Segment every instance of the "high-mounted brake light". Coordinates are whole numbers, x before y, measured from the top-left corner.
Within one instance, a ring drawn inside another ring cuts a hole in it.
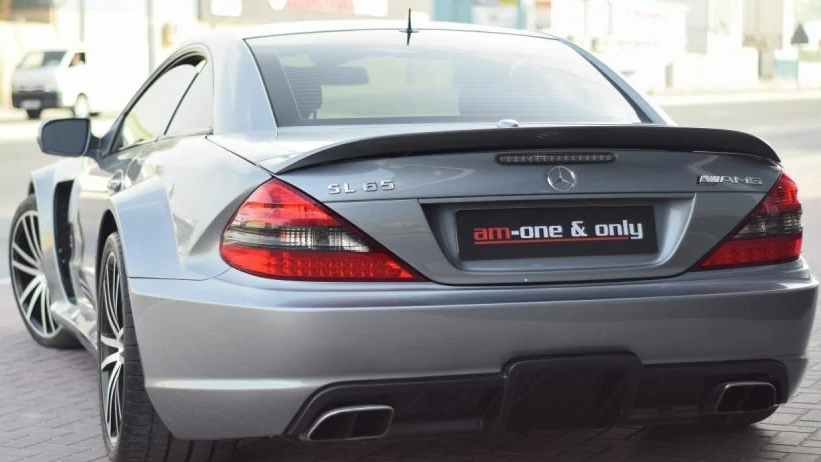
[[[798,190],[794,181],[782,172],[776,183],[762,201],[737,229],[706,257],[696,268],[704,270],[744,266],[765,265],[795,260],[800,256],[802,240],[801,205],[798,199]]]
[[[238,210],[223,235],[220,249],[222,257],[229,265],[243,271],[260,276],[279,279],[325,281],[417,281],[421,279],[417,274],[332,212],[298,190],[273,178],[253,192]]]

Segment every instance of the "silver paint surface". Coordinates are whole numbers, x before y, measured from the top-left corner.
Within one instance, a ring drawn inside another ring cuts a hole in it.
[[[253,57],[242,39],[248,37],[345,28],[395,28],[391,22],[277,24],[246,33],[218,32],[185,44],[180,51],[203,50],[215,64],[213,135],[156,140],[104,158],[67,159],[33,172],[32,179],[41,220],[41,240],[54,316],[92,351],[96,349],[96,260],[102,217],[112,216],[123,240],[137,334],[150,398],[166,424],[180,439],[279,435],[309,395],[322,387],[339,381],[498,372],[507,360],[521,355],[630,350],[646,364],[765,359],[779,360],[787,367],[791,394],[801,379],[818,287],[804,261],[756,268],[698,272],[686,271],[750,212],[776,180],[781,167],[750,158],[717,154],[619,151],[614,163],[572,166],[579,184],[569,193],[557,193],[546,183],[547,166],[504,166],[496,163],[491,152],[364,160],[289,172],[280,176],[345,217],[432,281],[416,283],[312,283],[264,279],[229,268],[219,256],[219,240],[224,227],[247,195],[293,160],[328,145],[375,135],[474,128],[499,129],[493,124],[416,125],[278,129]],[[458,209],[497,205],[520,207],[650,203],[656,211],[661,246],[657,255],[631,257],[535,259],[509,262],[459,262],[454,251],[453,212]],[[69,213],[75,247],[69,270],[76,300],[69,300],[61,283],[54,243],[54,192],[58,183],[74,181]],[[580,50],[659,124],[670,119],[589,54]],[[361,183],[393,180],[395,189],[332,195],[326,186],[332,183]],[[726,174],[761,177],[763,185],[725,184],[698,188],[697,176]],[[499,33],[503,30],[462,25],[430,26]],[[124,188],[113,192],[105,186],[121,171]]]

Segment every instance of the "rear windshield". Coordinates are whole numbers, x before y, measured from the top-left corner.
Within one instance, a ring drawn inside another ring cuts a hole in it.
[[[412,34],[408,45],[406,33],[394,30],[365,30],[287,35],[250,39],[248,43],[256,57],[272,103],[278,124],[284,126],[338,124],[466,122],[496,122],[502,119],[512,119],[526,123],[635,123],[641,121],[631,104],[592,64],[570,47],[554,39],[502,34],[458,31],[425,30]]]
[[[61,62],[67,51],[56,51],[41,51],[28,53],[20,62],[17,67],[20,69],[32,69],[52,67],[58,66]]]

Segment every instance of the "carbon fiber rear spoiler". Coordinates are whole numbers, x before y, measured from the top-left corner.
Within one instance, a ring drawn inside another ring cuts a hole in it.
[[[528,149],[632,149],[686,152],[705,152],[746,155],[779,162],[779,157],[770,145],[758,137],[742,132],[730,130],[659,125],[608,125],[604,126],[573,126],[481,129],[453,131],[437,131],[380,136],[344,142],[323,147],[296,157],[293,162],[278,169],[281,173],[323,164],[368,158],[450,153],[454,152],[501,151]]]

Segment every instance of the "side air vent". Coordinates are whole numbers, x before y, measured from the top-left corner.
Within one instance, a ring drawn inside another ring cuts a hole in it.
[[[502,154],[496,155],[496,161],[503,165],[530,165],[563,164],[600,163],[613,162],[616,158],[615,154],[610,152],[511,152]]]
[[[73,302],[75,297],[70,278],[70,268],[69,266],[72,252],[71,245],[71,227],[68,220],[69,207],[69,203],[73,182],[64,182],[58,184],[55,189],[54,210],[54,221],[55,245],[61,282],[68,299]]]

